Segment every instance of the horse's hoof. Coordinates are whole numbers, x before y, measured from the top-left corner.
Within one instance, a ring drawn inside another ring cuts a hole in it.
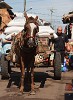
[[[24,88],[22,87],[20,87],[20,92],[23,93]]]
[[[24,94],[20,92],[16,95],[18,96],[22,96]]]
[[[35,91],[31,91],[30,94],[31,95],[35,95],[37,93]]]

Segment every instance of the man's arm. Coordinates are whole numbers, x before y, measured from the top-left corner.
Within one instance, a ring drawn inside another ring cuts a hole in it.
[[[65,45],[66,51],[70,52],[68,51],[70,51],[70,46],[68,38],[66,34],[65,35]]]
[[[65,47],[66,51],[70,52],[70,45],[68,41],[66,44],[65,42]]]
[[[5,43],[11,43],[11,40],[3,39],[2,42]]]

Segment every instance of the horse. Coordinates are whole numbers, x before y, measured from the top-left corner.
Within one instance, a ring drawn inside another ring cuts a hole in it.
[[[25,15],[26,21],[24,27],[24,28],[18,35],[14,40],[13,47],[14,47],[13,50],[18,57],[19,62],[20,66],[21,74],[20,87],[20,91],[22,94],[25,89],[24,90],[24,85],[25,71],[25,67],[27,71],[27,76],[29,77],[27,77],[28,79],[31,74],[31,94],[35,94],[34,85],[34,66],[35,58],[37,47],[36,37],[36,33],[39,31],[38,24],[38,17],[37,15],[34,19],[32,16],[30,17],[27,16],[27,14]]]

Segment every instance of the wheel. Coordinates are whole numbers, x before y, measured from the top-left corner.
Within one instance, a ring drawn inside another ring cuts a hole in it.
[[[60,52],[56,52],[54,62],[54,78],[57,79],[61,79],[61,57]]]
[[[5,79],[9,78],[9,74],[8,69],[11,70],[8,68],[9,62],[5,59],[5,55],[3,54],[1,58],[1,79]]]

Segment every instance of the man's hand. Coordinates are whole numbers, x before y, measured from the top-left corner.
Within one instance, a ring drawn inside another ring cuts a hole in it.
[[[70,44],[68,43],[65,44],[66,51],[70,52]]]

